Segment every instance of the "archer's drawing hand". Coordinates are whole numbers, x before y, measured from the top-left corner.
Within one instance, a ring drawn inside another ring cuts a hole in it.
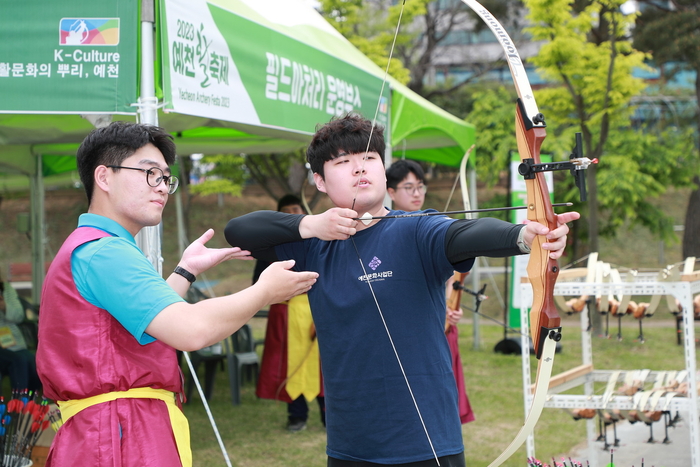
[[[353,210],[345,208],[332,208],[322,214],[305,216],[299,225],[299,231],[302,238],[317,238],[324,241],[337,240],[346,240],[356,233],[356,228],[358,221],[353,219],[358,217],[357,213]]]
[[[268,304],[280,303],[288,300],[297,295],[308,292],[315,283],[319,273],[306,271],[300,272],[295,272],[290,269],[295,265],[295,260],[286,260],[273,263],[262,272],[258,281],[253,287],[262,287],[266,292],[266,298],[268,298]]]
[[[525,221],[526,225],[523,239],[527,245],[531,247],[534,240],[537,235],[542,235],[546,236],[547,241],[541,245],[543,249],[550,251],[549,256],[552,259],[557,259],[561,257],[566,246],[567,236],[569,229],[566,223],[579,219],[580,215],[578,212],[573,211],[557,215],[557,219],[558,227],[551,231],[545,226],[536,222]]]
[[[214,248],[208,248],[204,245],[214,236],[214,229],[208,229],[203,235],[193,242],[186,248],[178,265],[186,269],[196,276],[197,275],[224,261],[235,259],[251,260],[250,251],[242,250],[238,247],[216,249]]]

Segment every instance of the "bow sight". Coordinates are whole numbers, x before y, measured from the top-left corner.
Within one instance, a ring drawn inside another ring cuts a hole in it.
[[[582,136],[580,132],[576,134],[576,143],[568,161],[544,163],[535,164],[533,158],[524,159],[518,168],[518,172],[526,179],[535,179],[535,173],[564,170],[569,170],[574,177],[576,186],[579,188],[581,202],[585,202],[587,196],[584,170],[588,168],[590,164],[597,164],[599,159],[591,159],[583,157],[582,140]]]

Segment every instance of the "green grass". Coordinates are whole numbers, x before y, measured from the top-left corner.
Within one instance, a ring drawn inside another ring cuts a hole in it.
[[[211,408],[233,465],[241,467],[271,466],[300,467],[325,466],[325,432],[318,418],[318,406],[312,402],[308,429],[297,434],[285,431],[286,405],[280,402],[256,399],[252,383],[243,386],[241,406],[231,406],[226,372],[218,372]],[[462,426],[468,466],[485,466],[497,457],[515,436],[524,420],[521,369],[521,357],[493,353],[493,348],[502,338],[502,329],[495,325],[482,325],[480,351],[473,350],[472,324],[461,324],[460,329],[460,344],[469,398],[476,415],[476,421]],[[646,321],[644,330],[645,344],[637,341],[638,332],[637,323],[632,317],[623,318],[622,341],[617,341],[617,322],[611,322],[611,338],[593,338],[594,365],[596,369],[624,369],[679,370],[684,368],[683,348],[676,344],[675,323],[670,315],[660,313]],[[545,409],[535,430],[535,440],[538,458],[560,457],[585,440],[585,422],[575,421],[564,411],[557,409]],[[223,458],[198,395],[184,408],[191,425],[195,466],[225,466]],[[581,364],[581,337],[578,317],[565,317],[562,350],[555,358],[554,373],[558,373]],[[504,466],[524,466],[526,453],[523,446]],[[253,319],[256,332],[261,337],[264,319]],[[531,356],[531,362],[534,380],[537,361]],[[584,388],[580,387],[569,392],[581,394]]]

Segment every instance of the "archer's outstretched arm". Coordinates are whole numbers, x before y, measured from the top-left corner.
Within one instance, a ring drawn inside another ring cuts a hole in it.
[[[356,233],[357,213],[353,210],[342,208],[332,208],[325,212],[317,215],[309,215],[287,214],[275,211],[258,211],[230,220],[225,229],[225,237],[229,244],[250,251],[253,257],[270,261],[277,261],[274,251],[274,247],[281,244],[298,241],[308,238],[316,238],[327,241],[334,240],[345,240]]]
[[[447,258],[454,265],[480,256],[491,257],[505,257],[518,255],[523,253],[517,243],[520,232],[525,226],[510,223],[493,218],[487,217],[473,220],[469,219],[458,220],[452,223],[446,234],[445,245]]]
[[[305,216],[297,214],[288,214],[276,211],[257,211],[230,220],[225,227],[225,238],[229,244],[250,251],[252,256],[269,262],[273,262],[278,260],[274,250],[275,245],[303,240],[299,232],[299,225]]]

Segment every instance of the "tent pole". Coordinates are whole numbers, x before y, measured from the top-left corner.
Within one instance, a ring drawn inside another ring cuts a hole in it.
[[[155,33],[155,21],[154,0],[141,0],[141,64],[140,91],[138,112],[139,122],[152,125],[158,125],[157,106],[157,99],[155,95],[154,69],[155,43],[154,37]],[[162,223],[157,226],[145,227],[137,234],[135,239],[138,247],[142,250],[159,274],[163,274],[162,268],[161,243]]]
[[[182,190],[179,190],[174,194],[176,206],[176,214],[178,237],[179,257],[183,255],[184,251],[188,245],[187,236],[184,219],[182,196]],[[182,177],[183,172],[182,169],[182,156],[178,155],[176,163],[178,168],[177,173],[178,177]]]
[[[154,0],[141,0],[141,66],[139,108],[138,110],[140,122],[153,125],[158,125],[157,106],[157,99],[155,95],[155,75],[154,71],[155,49],[155,23]]]
[[[158,126],[158,117],[157,112],[158,100],[155,94],[155,76],[154,71],[155,43],[154,39],[155,33],[155,21],[154,0],[141,0],[141,42],[142,46],[141,55],[141,91],[139,99],[139,122]],[[163,259],[161,255],[162,222],[156,226],[143,228],[135,239],[138,245],[152,263],[160,275],[163,275],[162,266]],[[231,467],[232,465],[209,407],[199,384],[196,373],[192,372],[193,377],[197,384],[201,397],[225,460],[227,466]],[[185,351],[185,358],[192,370],[189,356]],[[175,202],[179,202],[181,213],[181,199],[177,198]],[[183,229],[178,229],[181,237]],[[181,218],[177,224],[180,226]]]
[[[30,178],[30,194],[31,214],[31,220],[30,224],[31,238],[32,272],[32,300],[34,304],[39,304],[45,276],[45,256],[44,251],[45,229],[44,198],[44,190],[42,158],[41,154],[36,155],[35,169]]]

